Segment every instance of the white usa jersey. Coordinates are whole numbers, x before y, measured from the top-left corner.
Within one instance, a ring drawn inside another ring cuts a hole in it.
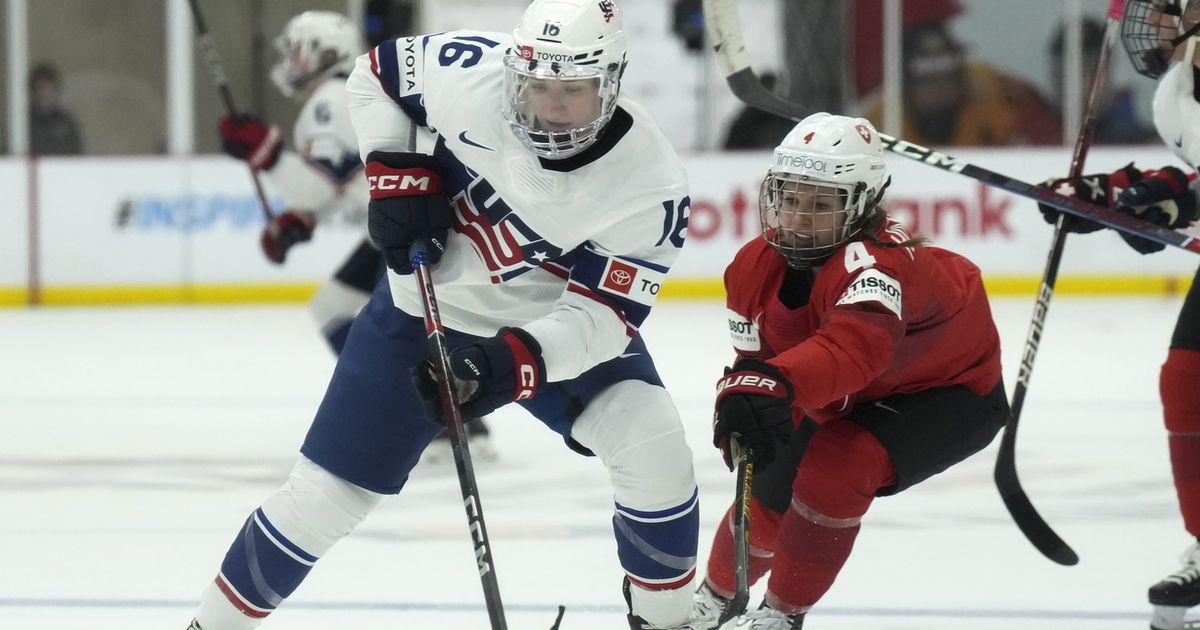
[[[332,77],[327,79],[315,90],[302,107],[294,128],[294,150],[283,150],[277,163],[264,176],[273,193],[282,197],[289,209],[314,212],[320,222],[336,215],[365,226],[365,214],[369,197],[365,182],[355,134],[348,111],[345,78]]]
[[[1164,143],[1181,159],[1194,169],[1200,167],[1200,105],[1195,97],[1193,68],[1190,64],[1174,63],[1168,71],[1160,78],[1153,101],[1153,117],[1156,128]]]
[[[445,326],[479,336],[493,335],[502,326],[521,326],[541,344],[549,382],[568,379],[621,354],[646,318],[684,240],[690,203],[684,170],[677,155],[641,107],[622,96],[612,121],[595,145],[568,160],[541,160],[517,139],[500,113],[503,97],[503,56],[512,45],[510,35],[470,30],[388,40],[359,59],[348,83],[351,113],[363,158],[371,151],[419,151],[436,157],[455,213],[455,224],[444,256],[432,272]],[[414,278],[388,273],[395,306],[418,317],[423,309]]]

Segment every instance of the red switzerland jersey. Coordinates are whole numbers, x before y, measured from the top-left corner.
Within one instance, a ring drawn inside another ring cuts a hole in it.
[[[864,241],[852,241],[840,249],[812,276],[807,305],[790,309],[779,297],[788,268],[785,259],[760,237],[743,246],[725,272],[729,325],[737,355],[764,360],[780,369],[795,389],[795,409],[819,421],[846,414],[854,404],[900,394],[960,384],[980,395],[990,392],[1001,379],[999,340],[977,266],[960,255],[935,247],[883,247]],[[876,235],[877,241],[898,243],[910,238],[903,228],[891,220]]]

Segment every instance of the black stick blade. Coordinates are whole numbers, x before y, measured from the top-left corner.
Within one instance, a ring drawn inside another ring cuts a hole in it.
[[[1014,465],[1005,466],[1005,460],[1002,456],[997,462],[994,478],[1003,502],[1020,530],[1037,550],[1052,561],[1065,566],[1075,566],[1080,559],[1075,551],[1060,537],[1053,530],[1037,511],[1020,485]]]

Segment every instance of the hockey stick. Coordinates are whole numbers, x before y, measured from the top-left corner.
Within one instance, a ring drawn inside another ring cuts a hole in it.
[[[1075,565],[1079,557],[1050,527],[1035,509],[1021,485],[1017,474],[1015,458],[1015,444],[1019,421],[1055,284],[1068,231],[1067,223],[1076,219],[1061,213],[1055,225],[1053,244],[1050,250],[1026,340],[1018,375],[1012,398],[1010,416],[1004,429],[994,471],[996,486],[1013,519],[1024,534],[1043,555],[1060,564]],[[1076,142],[1069,173],[1070,178],[1078,178],[1082,173],[1087,154],[1095,134],[1096,118],[1095,105],[1102,90],[1113,45],[1118,35],[1126,0],[1111,0],[1103,39],[1084,109],[1083,121]]]
[[[746,612],[749,601],[748,565],[749,561],[749,530],[748,525],[750,506],[750,489],[753,473],[753,464],[750,460],[750,455],[740,434],[735,433],[730,436],[731,453],[737,465],[735,500],[736,510],[733,514],[733,522],[735,585],[735,595],[725,606],[718,620],[718,626]]]
[[[1055,226],[1053,243],[1048,256],[1039,293],[1027,336],[1017,381],[1013,392],[1010,416],[1003,433],[994,472],[995,483],[1006,506],[1019,528],[1042,554],[1060,564],[1075,565],[1079,557],[1049,526],[1036,510],[1021,485],[1017,473],[1015,459],[1015,443],[1019,421],[1055,284],[1068,231],[1067,223],[1076,219],[1061,214]],[[1111,0],[1103,39],[1085,103],[1083,121],[1076,142],[1068,177],[1078,178],[1082,173],[1086,157],[1095,133],[1096,117],[1095,105],[1102,90],[1113,46],[1118,36],[1126,0]]]
[[[1187,233],[1173,230],[1075,198],[1061,195],[1044,187],[1031,184],[975,165],[941,152],[885,134],[879,133],[884,149],[894,153],[946,171],[963,175],[983,183],[1055,208],[1072,215],[1081,217],[1114,229],[1166,245],[1200,253],[1200,242]],[[798,120],[814,112],[800,104],[782,99],[765,87],[750,66],[742,37],[740,21],[736,7],[737,0],[703,0],[707,33],[725,70],[727,81],[733,93],[742,101],[754,108]]]
[[[433,375],[438,384],[441,407],[454,457],[464,505],[474,546],[478,569],[492,630],[508,630],[483,515],[477,483],[467,442],[467,437],[449,364],[449,354],[429,268],[428,256],[422,243],[416,242],[410,247],[409,256],[421,296],[428,343],[429,358]],[[563,615],[560,609],[559,622]]]
[[[197,31],[197,43],[201,50],[206,61],[212,81],[218,91],[228,116],[234,117],[238,116],[229,85],[227,75],[199,6],[199,0],[189,0],[190,5]],[[247,166],[250,170],[252,180],[262,213],[267,221],[273,219],[269,203],[258,175],[247,161]]]

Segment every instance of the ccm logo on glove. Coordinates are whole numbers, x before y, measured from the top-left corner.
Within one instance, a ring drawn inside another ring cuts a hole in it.
[[[369,162],[366,167],[368,184],[372,199],[384,198],[417,194],[427,194],[442,192],[442,182],[440,176],[431,170],[419,167],[401,168],[394,168],[386,166],[379,162]]]

